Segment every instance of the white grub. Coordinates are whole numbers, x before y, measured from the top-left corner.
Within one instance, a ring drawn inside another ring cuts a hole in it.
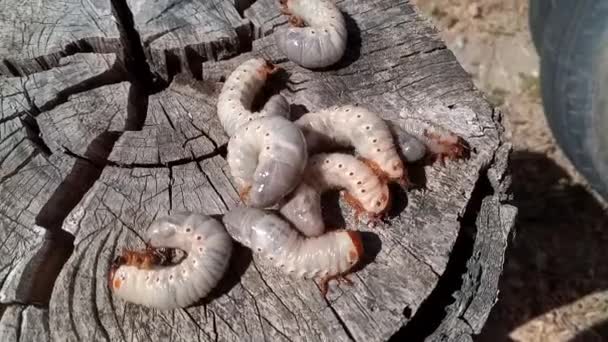
[[[322,193],[329,190],[345,189],[345,198],[350,205],[354,207],[357,214],[364,213],[372,217],[379,217],[389,208],[390,194],[387,184],[379,179],[377,175],[364,163],[349,154],[337,153],[322,153],[311,156],[304,173],[303,184],[299,186],[280,209],[281,214],[293,224],[303,234],[307,236],[318,236],[324,232],[320,202]]]
[[[228,143],[228,150],[227,161],[232,175],[236,182],[242,199],[249,206],[263,208],[273,206],[297,187],[301,180],[302,175],[306,166],[308,156],[306,142],[300,129],[292,122],[281,116],[270,116],[254,120],[238,129]]]
[[[229,76],[223,86],[218,99],[217,106],[217,114],[224,129],[228,136],[232,136],[238,128],[251,121],[261,117],[278,115],[280,116],[289,117],[289,105],[283,96],[279,94],[272,96],[266,103],[261,111],[257,112],[252,112],[252,107],[254,99],[260,92],[270,75],[278,70],[279,68],[261,58],[255,58],[246,61],[236,68]]]
[[[235,240],[259,254],[265,259],[287,274],[295,277],[308,279],[321,278],[324,294],[326,290],[325,284],[331,278],[344,275],[363,257],[363,246],[359,232],[343,230],[329,232],[317,237],[304,237],[291,227],[288,223],[272,212],[253,208],[235,208],[224,215],[223,221],[229,233]]]
[[[184,251],[187,255],[181,262],[169,266],[151,265],[123,264],[112,270],[110,274],[110,284],[113,294],[117,297],[129,302],[158,309],[172,309],[186,307],[205,297],[217,284],[226,271],[232,251],[232,240],[221,223],[209,216],[191,213],[180,213],[158,219],[152,223],[145,235],[149,245],[155,248],[172,248]]]
[[[377,114],[361,106],[348,105],[337,107],[333,107],[312,113],[308,113],[299,118],[296,123],[302,130],[306,138],[308,147],[311,152],[316,152],[334,146],[353,146],[358,155],[362,158],[378,173],[387,179],[399,182],[405,181],[406,173],[403,162],[400,157],[392,134],[386,122]]]
[[[305,68],[313,69],[327,67],[336,63],[343,57],[347,43],[347,30],[343,15],[332,0],[281,0],[282,11],[290,16],[290,22],[293,27],[276,30],[275,39],[280,50],[292,61]]]
[[[450,159],[454,160],[466,158],[470,155],[470,146],[463,138],[443,127],[428,120],[414,117],[407,117],[400,120],[403,131],[407,133],[401,138],[399,142],[404,155],[409,161],[416,161],[427,155],[433,159],[438,159],[442,162],[446,159]],[[423,150],[426,153],[422,154]]]

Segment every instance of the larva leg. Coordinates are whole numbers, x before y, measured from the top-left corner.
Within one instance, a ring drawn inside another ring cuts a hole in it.
[[[285,0],[279,0],[280,8],[280,12],[285,15],[291,15],[291,12],[288,7],[287,2],[289,1]]]
[[[460,137],[452,133],[443,134],[443,135],[425,130],[423,135],[432,142],[430,144],[430,157],[432,161],[439,160],[442,164],[445,164],[445,159],[455,160],[459,159],[468,158],[470,154],[470,148],[467,142]]]
[[[243,187],[239,192],[239,198],[240,198],[242,202],[247,203],[249,198],[249,193],[251,189],[251,185],[250,185]]]
[[[172,258],[173,250],[174,249],[156,248],[148,244],[146,244],[145,252],[149,255],[153,257],[155,261],[154,263],[157,265],[164,265],[169,264]]]
[[[261,73],[260,77],[267,78],[271,75],[276,73],[282,69],[278,66],[266,60],[266,64],[262,68],[257,71]]]
[[[342,195],[346,203],[354,209],[355,213],[355,221],[358,222],[360,218],[361,214],[365,214],[366,212],[363,206],[358,199],[348,192],[344,191]]]
[[[353,284],[352,280],[347,277],[347,275],[333,275],[335,276],[330,276],[322,278],[320,281],[320,289],[323,296],[326,297],[327,294],[329,289],[329,283],[331,280],[335,280],[339,283],[344,283],[350,286],[354,285]]]
[[[147,249],[144,251],[137,251],[127,250],[123,252],[123,259],[125,260],[125,264],[129,266],[134,266],[141,269],[149,269],[153,265],[157,265],[160,261],[154,252]]]
[[[400,141],[404,154],[417,157],[414,161],[420,159],[419,157],[424,151],[424,159],[428,162],[434,162],[438,160],[443,164],[445,159],[454,160],[468,158],[470,155],[470,146],[464,139],[447,129],[435,123],[416,117],[406,117],[402,129],[407,133],[399,135],[403,137]],[[425,147],[421,148],[420,143]]]
[[[412,186],[410,182],[407,175],[407,170],[404,164],[403,169],[403,174],[400,178],[394,179],[390,179],[388,176],[377,163],[370,159],[359,157],[359,159],[369,167],[379,179],[381,182],[386,183],[390,181],[396,182],[398,184],[403,187],[407,187]]]
[[[289,24],[293,27],[304,27],[305,25],[304,20],[300,17],[293,15],[291,15],[289,19]]]
[[[371,213],[367,213],[366,215],[368,227],[372,228],[377,226],[378,224],[382,222],[384,215],[385,214],[378,214],[376,215]],[[354,209],[355,211],[354,220],[355,218],[355,223],[359,223],[361,215],[363,212],[356,207],[357,204],[355,199],[352,197],[349,198],[345,197],[345,201],[351,205]],[[348,194],[346,195],[353,196],[349,194]]]

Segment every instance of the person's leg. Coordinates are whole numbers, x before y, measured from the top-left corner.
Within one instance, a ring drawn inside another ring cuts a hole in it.
[[[595,0],[560,1],[556,0],[530,0],[530,25],[533,38],[541,60],[541,69],[540,73],[543,103],[548,122],[558,143],[575,166],[601,196],[608,200],[608,1]]]

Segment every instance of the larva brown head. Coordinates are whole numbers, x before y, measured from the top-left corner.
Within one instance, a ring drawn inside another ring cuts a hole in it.
[[[452,145],[451,154],[456,158],[460,159],[465,158],[469,158],[470,156],[470,147],[468,143],[462,138],[458,136],[456,138],[456,143]]]
[[[246,185],[239,190],[239,196],[242,202],[246,204],[248,203],[249,199],[249,194],[251,189],[251,185]]]
[[[432,143],[430,149],[435,156],[441,160],[445,158],[455,160],[457,159],[468,158],[470,153],[470,146],[464,139],[452,133],[440,134],[426,130],[425,129],[424,134]]]
[[[357,231],[347,231],[348,236],[349,236],[352,243],[352,248],[349,252],[348,257],[349,264],[353,266],[362,258],[364,254],[364,250],[362,241],[360,233]]]
[[[282,69],[280,67],[274,64],[267,60],[265,60],[265,63],[263,67],[262,68],[262,72],[264,76],[264,78],[268,78],[271,75],[277,72]]]
[[[381,218],[390,210],[391,204],[391,200],[390,191],[387,186],[385,186],[386,190],[387,191],[383,191],[377,203],[375,204],[382,210],[380,210],[374,214],[372,215],[377,218]]]
[[[118,279],[114,279],[116,272],[120,266],[121,266],[127,263],[126,259],[122,256],[117,256],[111,264],[108,276],[108,284],[110,289],[112,289],[116,288],[116,289],[120,288],[121,284],[120,280]]]
[[[397,160],[393,162],[391,167],[392,171],[392,180],[396,181],[399,183],[403,182],[407,180],[407,172],[401,159],[397,159]]]

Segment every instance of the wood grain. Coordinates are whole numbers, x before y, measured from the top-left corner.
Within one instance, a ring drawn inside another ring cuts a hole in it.
[[[34,340],[223,340],[384,341],[399,333],[425,311],[435,312],[428,340],[468,339],[480,331],[495,300],[507,239],[517,210],[507,204],[509,146],[503,142],[500,115],[490,107],[432,28],[403,0],[337,1],[346,18],[350,42],[344,58],[336,66],[320,71],[308,71],[287,60],[274,45],[273,31],[287,23],[274,1],[103,1],[91,3],[47,0],[48,9],[39,9],[33,0],[22,6],[7,0],[1,19],[0,50],[2,57],[0,136],[0,281],[1,285],[0,335],[3,341]],[[241,204],[224,157],[227,138],[216,116],[215,104],[224,79],[238,64],[253,56],[263,56],[286,70],[273,80],[273,87],[288,99],[296,115],[334,105],[357,103],[381,114],[400,135],[411,118],[423,118],[465,137],[473,151],[469,160],[438,165],[408,165],[411,177],[418,187],[408,192],[393,186],[393,207],[387,221],[373,228],[355,220],[352,210],[336,195],[326,197],[324,213],[330,226],[363,230],[366,255],[364,266],[353,275],[354,286],[332,284],[327,300],[320,295],[318,282],[287,278],[240,246],[232,256],[230,270],[210,297],[191,307],[168,312],[131,305],[113,297],[107,286],[108,265],[122,249],[143,247],[142,234],[156,217],[185,209],[219,215]],[[472,229],[467,267],[456,276],[465,280],[447,289],[457,298],[451,306],[433,305],[438,283],[450,282],[453,248],[466,229]],[[31,24],[22,40],[15,38],[24,23]]]

